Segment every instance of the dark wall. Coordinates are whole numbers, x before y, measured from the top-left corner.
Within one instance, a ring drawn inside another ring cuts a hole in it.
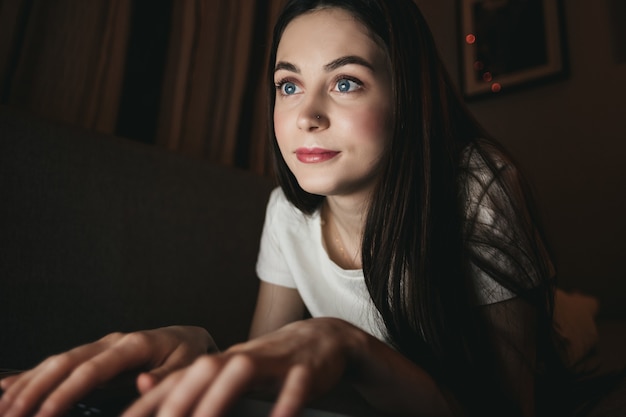
[[[622,56],[626,43],[623,30],[617,23],[626,21],[626,7],[616,7],[614,0],[563,1],[570,74],[568,79],[470,103],[470,107],[485,127],[512,151],[534,184],[557,265],[561,284],[598,295],[601,299],[604,314],[625,313],[626,304],[626,173],[626,63]],[[458,58],[456,16],[457,0],[416,0],[428,19],[445,61],[454,78],[458,80]]]

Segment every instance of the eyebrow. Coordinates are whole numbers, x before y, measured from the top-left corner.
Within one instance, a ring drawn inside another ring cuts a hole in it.
[[[352,64],[357,65],[363,66],[369,69],[373,72],[375,71],[373,65],[363,58],[357,56],[351,55],[338,58],[323,66],[326,72],[330,72],[335,70],[343,66]],[[284,70],[300,74],[300,69],[295,65],[288,62],[280,61],[276,64],[274,72],[276,72],[279,70]]]

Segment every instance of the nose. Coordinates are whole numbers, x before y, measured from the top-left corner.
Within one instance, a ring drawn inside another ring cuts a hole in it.
[[[322,110],[325,106],[319,105],[322,103],[309,103],[309,105],[305,105],[302,109],[297,120],[297,125],[299,129],[312,132],[313,131],[323,130],[328,128],[330,121],[326,112]]]

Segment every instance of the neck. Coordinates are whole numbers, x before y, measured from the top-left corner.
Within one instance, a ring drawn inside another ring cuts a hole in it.
[[[367,200],[363,199],[345,198],[330,196],[326,198],[322,210],[322,218],[324,222],[323,235],[326,249],[332,260],[340,266],[346,269],[361,269],[361,245],[367,209]]]
[[[348,236],[358,238],[360,242],[364,226],[367,207],[365,200],[346,199],[331,196],[325,198],[324,207],[325,213],[327,217],[331,217],[339,229]]]

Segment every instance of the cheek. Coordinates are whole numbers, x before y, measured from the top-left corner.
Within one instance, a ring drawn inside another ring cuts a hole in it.
[[[279,146],[282,150],[284,143],[285,138],[287,137],[285,129],[285,116],[278,112],[274,112],[273,120],[274,126],[274,132]]]
[[[356,138],[359,138],[359,141],[365,141],[375,145],[384,143],[390,135],[391,130],[390,115],[390,111],[386,108],[374,106],[353,111],[350,117],[345,117],[344,129],[353,133]]]
[[[289,119],[285,113],[278,112],[274,112],[273,120],[274,124],[274,132],[280,153],[285,163],[292,169],[293,162],[291,156],[292,156],[291,152],[293,147],[290,141],[294,136],[293,131],[288,128],[294,123],[289,124]]]

